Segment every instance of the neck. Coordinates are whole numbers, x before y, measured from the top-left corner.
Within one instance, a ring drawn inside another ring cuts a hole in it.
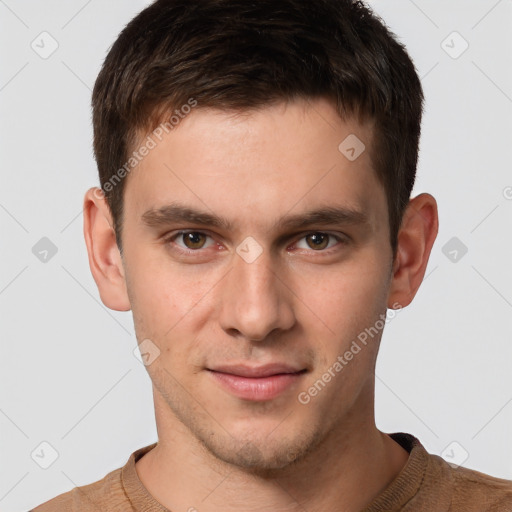
[[[331,431],[315,449],[304,458],[284,468],[261,475],[220,461],[204,448],[183,424],[176,419],[160,396],[155,392],[155,407],[159,436],[158,445],[136,463],[136,470],[141,481],[158,502],[170,510],[186,510],[204,512],[231,512],[243,510],[249,512],[266,510],[294,512],[332,510],[347,512],[356,512],[361,510],[386,488],[401,470],[407,461],[409,454],[386,434],[377,429],[373,420],[373,401],[371,401],[371,421],[361,413],[361,406],[356,403],[353,409],[358,411],[357,417],[350,416],[341,422],[338,429]]]

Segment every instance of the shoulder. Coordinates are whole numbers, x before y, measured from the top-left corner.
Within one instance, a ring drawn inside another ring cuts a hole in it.
[[[500,512],[512,512],[512,480],[498,478],[475,470],[460,466],[455,468],[450,466],[452,474],[453,490],[452,506],[453,510],[477,511]]]
[[[136,461],[146,453],[155,447],[156,442],[138,449],[131,454],[124,466],[110,472],[101,479],[89,484],[77,487],[35,507],[29,512],[59,512],[64,510],[68,512],[96,512],[100,511],[119,512],[129,512],[134,510],[131,504],[133,499],[147,501],[150,497],[139,480],[135,468]]]
[[[441,456],[430,454],[431,461],[442,469],[445,476],[445,483],[449,483],[451,498],[450,512],[457,512],[461,511],[468,512],[512,512],[512,480],[502,479],[462,466],[455,466],[447,462]]]
[[[125,465],[110,472],[101,479],[90,484],[76,487],[34,508],[29,512],[60,512],[64,510],[68,512],[97,512],[101,511],[118,512],[129,512],[135,510],[131,503],[134,500],[145,504],[152,499],[138,478],[135,467],[137,460],[156,446],[156,442],[138,449],[130,455]]]
[[[377,502],[379,507],[374,509],[370,508],[372,512],[389,509],[389,503],[397,504],[396,510],[403,510],[409,512],[431,511],[442,512],[512,512],[512,480],[499,478],[462,466],[450,463],[441,456],[427,451],[418,438],[408,433],[398,432],[389,435],[410,453],[409,460],[399,476],[395,480],[381,500]]]
[[[76,487],[34,508],[29,512],[55,512],[65,510],[71,512],[96,512],[99,510],[126,511],[131,509],[126,507],[128,502],[121,482],[121,475],[122,467],[109,473],[103,478],[97,481],[87,485]]]

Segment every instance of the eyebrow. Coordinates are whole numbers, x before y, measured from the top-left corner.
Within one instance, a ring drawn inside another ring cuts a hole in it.
[[[157,208],[153,208],[146,211],[141,218],[144,224],[149,227],[156,228],[178,223],[187,223],[214,227],[228,231],[232,231],[234,227],[233,223],[224,217],[203,211],[176,202]],[[275,227],[282,230],[289,229],[302,229],[315,224],[330,225],[369,225],[369,220],[365,212],[346,207],[334,206],[324,206],[297,214],[284,216],[275,223]]]

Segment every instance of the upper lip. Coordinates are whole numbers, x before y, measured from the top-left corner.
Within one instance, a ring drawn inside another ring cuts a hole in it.
[[[257,377],[267,377],[272,375],[288,373],[298,373],[306,368],[299,368],[286,364],[276,363],[275,363],[254,367],[239,364],[237,365],[223,365],[208,369],[213,371],[231,374],[239,376],[256,378]]]

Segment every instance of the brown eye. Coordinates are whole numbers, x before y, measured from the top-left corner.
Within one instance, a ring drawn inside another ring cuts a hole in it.
[[[324,249],[327,247],[329,240],[329,235],[325,233],[313,233],[306,236],[305,238],[309,247],[316,250],[320,249]]]
[[[163,241],[170,251],[180,256],[186,255],[191,257],[196,256],[200,257],[205,255],[208,253],[207,249],[216,245],[216,243],[213,237],[204,232],[198,231],[188,231],[182,230],[163,237]]]
[[[199,232],[186,232],[180,234],[183,242],[186,248],[191,249],[200,249],[204,247],[207,236],[203,233]]]
[[[328,233],[322,232],[310,232],[301,238],[299,242],[295,245],[300,249],[313,249],[314,252],[325,252],[337,245],[343,245],[348,242],[343,237]]]

